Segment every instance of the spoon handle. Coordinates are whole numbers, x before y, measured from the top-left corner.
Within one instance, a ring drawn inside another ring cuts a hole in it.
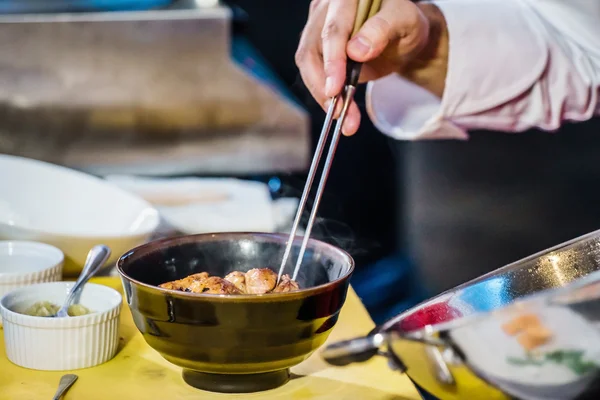
[[[66,299],[63,305],[56,315],[61,316],[67,316],[67,312],[69,307],[80,290],[87,281],[103,266],[110,256],[111,252],[107,246],[103,245],[96,245],[89,252],[82,272],[68,294]]]
[[[78,378],[78,376],[73,374],[68,374],[61,377],[58,388],[53,398],[53,400],[60,400],[62,397],[66,392],[75,382]]]

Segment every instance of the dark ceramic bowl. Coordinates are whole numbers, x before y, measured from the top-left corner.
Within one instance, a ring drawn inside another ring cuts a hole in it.
[[[324,343],[336,322],[345,299],[354,265],[353,259],[345,252],[333,246],[314,240],[310,240],[297,281],[302,289],[295,292],[259,295],[223,295],[186,293],[159,288],[157,285],[203,271],[222,277],[234,270],[246,271],[253,268],[270,267],[277,272],[288,235],[249,233],[219,233],[180,237],[157,241],[135,248],[121,257],[117,266],[122,279],[126,297],[136,325],[149,345],[170,362],[183,368],[183,378],[187,383],[200,389],[222,392],[251,392],[269,389],[282,385],[289,379],[289,368],[304,360]],[[294,244],[289,264],[284,272],[291,274],[300,242]]]

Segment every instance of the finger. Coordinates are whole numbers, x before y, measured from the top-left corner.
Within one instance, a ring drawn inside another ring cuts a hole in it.
[[[303,63],[300,69],[300,74],[305,85],[317,103],[325,110],[327,106],[326,103],[328,99],[324,92],[325,76],[322,66],[322,59],[319,54],[308,54],[304,56]]]
[[[325,107],[325,103],[327,99],[324,89],[325,83],[325,75],[321,53],[321,37],[320,33],[325,20],[327,9],[327,3],[324,1],[313,1],[311,5],[309,18],[303,31],[301,37],[295,57],[296,64],[298,67],[303,81],[313,97],[318,102],[321,107]]]
[[[397,51],[399,55],[410,53],[427,40],[427,22],[416,5],[406,0],[384,0],[381,10],[366,22],[360,30],[348,44],[347,49],[348,55],[353,59],[360,62],[367,62],[381,55],[389,44],[398,41]]]
[[[325,94],[330,97],[334,96],[340,93],[344,83],[346,71],[346,48],[353,28],[357,4],[358,0],[330,0],[325,21],[322,32],[322,43],[324,68],[326,77]]]
[[[347,114],[342,127],[342,133],[346,136],[351,136],[356,133],[358,129],[360,124],[361,116],[357,103],[353,101],[350,106],[348,110]]]

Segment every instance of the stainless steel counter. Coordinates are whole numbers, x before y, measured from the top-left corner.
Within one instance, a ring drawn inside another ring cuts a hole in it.
[[[273,74],[255,73],[255,66],[269,72],[269,68],[247,54],[235,61],[231,51],[231,11],[223,6],[206,6],[199,2],[178,2],[173,8],[147,11],[49,14],[0,15],[0,152],[26,156],[53,162],[99,174],[122,173],[163,175],[197,173],[224,174],[268,173],[303,170],[307,165],[309,156],[309,116],[279,84]]]

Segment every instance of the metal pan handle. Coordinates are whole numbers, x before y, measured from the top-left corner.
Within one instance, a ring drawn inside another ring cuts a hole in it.
[[[328,363],[335,366],[344,366],[353,363],[364,362],[370,359],[378,353],[381,347],[387,339],[387,335],[379,333],[376,334],[352,339],[335,343],[326,347],[321,354],[322,358]]]
[[[417,342],[432,346],[447,346],[447,342],[441,339],[424,334],[422,332],[414,333],[407,333],[399,334],[395,332],[387,332],[383,333],[375,331],[365,337],[361,337],[339,342],[327,346],[321,353],[322,358],[328,363],[335,366],[343,366],[358,362],[364,362],[370,359],[379,353],[383,345],[389,341],[398,338]]]

